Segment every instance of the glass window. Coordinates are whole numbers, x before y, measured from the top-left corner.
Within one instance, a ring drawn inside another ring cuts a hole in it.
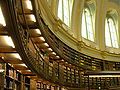
[[[114,18],[109,17],[111,18],[107,18],[105,24],[105,38],[106,46],[118,48],[120,46],[118,44],[117,31],[116,25],[113,19]]]
[[[71,16],[72,10],[73,0],[59,0],[58,5],[58,16],[66,25],[70,26],[71,22]]]
[[[94,35],[93,26],[92,15],[89,9],[87,8],[86,7],[83,11],[82,18],[82,37],[83,37],[92,41],[94,41]]]

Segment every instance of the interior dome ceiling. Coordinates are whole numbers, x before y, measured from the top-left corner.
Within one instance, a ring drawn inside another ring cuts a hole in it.
[[[57,12],[57,8],[58,2],[60,0],[56,0],[56,2],[52,1],[53,0],[48,0],[48,1],[47,5],[49,2],[51,8],[50,8],[55,15],[53,18],[55,18],[56,21],[55,21],[59,27],[58,30],[57,29],[55,30],[52,28],[52,26],[51,22],[48,21],[47,15],[48,15],[50,15],[50,13],[51,12],[47,13],[47,9],[45,8],[46,10],[47,16],[45,13],[43,16],[43,17],[46,22],[51,30],[54,31],[52,32],[57,31],[57,32],[53,33],[61,40],[66,44],[73,48],[74,49],[83,53],[87,55],[92,56],[97,58],[101,58],[103,59],[113,61],[111,60],[119,61],[119,59],[120,49],[118,49],[119,47],[116,48],[107,46],[105,40],[106,39],[103,35],[103,37],[100,36],[105,34],[104,29],[105,31],[105,19],[108,12],[110,12],[110,16],[114,16],[112,18],[114,17],[115,23],[117,23],[116,26],[118,25],[118,20],[119,10],[120,0],[86,0],[76,1],[78,0],[73,0],[73,6],[71,20],[70,26],[66,25],[66,24],[63,19],[58,18]],[[91,12],[93,12],[93,18],[92,16],[93,22],[93,27],[91,28],[94,28],[95,32],[94,42],[91,41],[83,37],[81,33],[82,29],[81,30],[82,24],[81,26],[82,18],[82,14],[81,14],[83,9],[86,4],[88,4],[90,11]],[[64,17],[64,12],[62,11],[63,13],[62,17],[63,15]],[[61,5],[62,9],[61,10],[63,10],[63,8]],[[53,15],[54,16],[52,13],[51,15]],[[52,21],[51,18],[50,20]],[[76,14],[77,12],[77,16]],[[54,19],[52,20],[54,21]],[[57,17],[57,20],[56,19]]]

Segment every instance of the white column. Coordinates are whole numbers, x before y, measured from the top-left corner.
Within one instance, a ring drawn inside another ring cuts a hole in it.
[[[72,27],[71,28],[74,35],[78,40],[81,40],[81,27],[82,17],[82,13],[84,6],[84,0],[74,0],[73,10],[72,14],[72,18],[71,23]]]
[[[95,35],[96,39],[95,40],[97,45],[99,45],[100,50],[104,51],[105,49],[105,21],[106,13],[106,9],[105,4],[106,6],[106,0],[96,0],[96,15],[95,19],[96,17],[95,23],[95,27],[96,25],[95,30]]]

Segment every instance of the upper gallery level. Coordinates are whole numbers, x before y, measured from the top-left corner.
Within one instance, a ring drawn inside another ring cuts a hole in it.
[[[45,22],[53,33],[61,40],[66,44],[74,49],[87,55],[91,56],[105,60],[112,61],[119,61],[119,55],[120,49],[119,51],[120,46],[119,43],[120,41],[119,36],[120,38],[119,30],[120,32],[119,26],[120,28],[119,13],[120,13],[119,8],[120,8],[119,5],[120,5],[119,0],[43,0],[45,1],[39,0],[41,1],[36,1],[37,4],[35,5],[38,5],[38,10],[43,18]]]

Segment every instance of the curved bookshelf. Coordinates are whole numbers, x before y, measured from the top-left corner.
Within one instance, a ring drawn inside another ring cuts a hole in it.
[[[66,78],[67,80],[67,76],[65,76],[64,73],[65,72],[68,72],[68,70],[61,69],[61,71],[58,69],[60,68],[59,64],[57,68],[50,66],[48,62],[46,62],[42,56],[43,56],[40,50],[32,40],[29,36],[28,34],[29,34],[27,30],[29,30],[29,28],[27,24],[26,23],[23,9],[22,4],[22,0],[17,1],[19,0],[14,1],[16,0],[8,1],[7,0],[4,2],[2,2],[4,6],[4,7],[8,7],[6,8],[6,12],[9,12],[9,16],[11,17],[7,17],[7,25],[9,21],[10,28],[9,26],[10,30],[11,31],[8,31],[13,39],[13,40],[15,44],[16,48],[23,59],[25,61],[23,61],[28,67],[29,68],[41,78],[51,82],[51,83],[55,83],[61,86],[66,85],[64,86],[74,87],[71,83],[72,82],[68,82],[71,84],[69,84],[64,80],[63,79],[64,75]],[[17,11],[16,7],[19,8],[15,5],[18,5],[19,4],[21,9],[24,23],[24,26],[23,23],[22,24],[20,20],[19,13]],[[80,71],[76,70],[77,72],[76,76],[78,77],[79,76],[79,72]],[[76,87],[79,87],[78,83],[76,83]],[[52,68],[52,71],[50,72],[49,68]],[[32,50],[31,47],[28,46],[32,46]],[[75,74],[73,74],[74,76],[75,78]],[[69,77],[70,79],[70,76]],[[67,73],[66,74],[67,75]]]

